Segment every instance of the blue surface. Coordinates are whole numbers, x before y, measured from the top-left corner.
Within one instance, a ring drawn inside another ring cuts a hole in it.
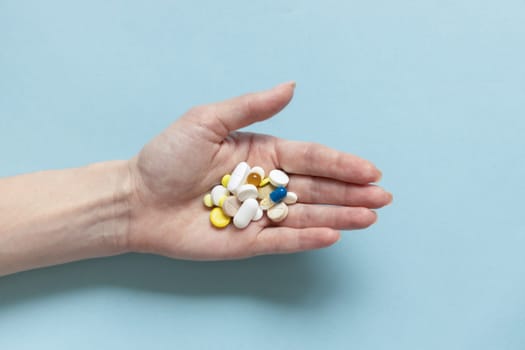
[[[221,99],[295,78],[298,84],[295,101],[279,117],[249,129],[288,138],[317,141],[373,160],[385,173],[383,184],[395,194],[394,205],[381,211],[378,224],[368,231],[348,232],[334,248],[291,256],[263,257],[245,261],[214,263],[185,262],[144,255],[130,255],[82,262],[0,278],[0,349],[134,349],[143,348],[212,349],[525,349],[525,224],[523,218],[525,154],[525,2],[516,0],[354,1],[83,1],[0,1],[0,176],[132,156],[142,145],[192,105]]]

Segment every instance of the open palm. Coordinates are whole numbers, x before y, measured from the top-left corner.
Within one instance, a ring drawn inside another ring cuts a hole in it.
[[[241,132],[235,130],[274,115],[287,105],[293,96],[294,83],[286,83],[264,92],[246,95],[216,104],[195,107],[149,143],[130,163],[135,196],[132,201],[132,212],[129,229],[129,245],[132,250],[161,254],[178,258],[202,260],[234,259],[263,254],[293,252],[324,247],[332,244],[339,239],[339,230],[367,227],[376,221],[376,213],[370,209],[387,205],[393,199],[388,192],[370,183],[379,180],[381,174],[371,163],[355,156],[333,150],[318,144],[282,140],[272,136]],[[209,223],[209,210],[202,205],[202,197],[241,161],[246,161],[252,166],[258,165],[267,170],[282,169],[290,175],[289,190],[298,193],[299,203],[290,207],[288,218],[277,225],[265,218],[240,230],[231,225],[224,229],[216,229]]]

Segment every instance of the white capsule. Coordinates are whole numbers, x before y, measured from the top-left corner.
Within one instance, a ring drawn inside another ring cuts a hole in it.
[[[236,228],[242,229],[248,226],[248,225],[255,216],[259,207],[256,199],[250,198],[243,202],[243,203],[235,215],[233,221]]]
[[[250,173],[257,173],[261,178],[262,180],[265,176],[265,172],[263,168],[259,166],[254,166],[256,167],[251,168]]]
[[[258,196],[258,192],[257,187],[251,184],[246,184],[239,186],[236,191],[237,197],[242,203],[246,200],[250,198],[257,198]]]
[[[219,202],[222,197],[227,196],[229,195],[229,191],[223,186],[221,185],[217,185],[212,189],[211,193],[212,201],[215,206],[219,206]]]
[[[297,202],[298,198],[297,194],[294,192],[287,192],[286,196],[283,200],[284,203],[289,204],[294,204]]]
[[[247,176],[250,171],[250,166],[245,162],[240,162],[233,171],[230,177],[227,188],[230,192],[234,193],[240,185],[241,186],[245,181]]]
[[[276,187],[283,186],[281,187],[286,187],[289,182],[289,178],[287,174],[280,170],[275,169],[269,172],[269,179],[271,184]]]
[[[256,221],[260,220],[263,216],[263,211],[261,207],[259,206],[255,215],[252,220],[255,221]]]

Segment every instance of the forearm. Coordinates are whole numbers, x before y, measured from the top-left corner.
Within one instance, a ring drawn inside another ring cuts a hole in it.
[[[129,198],[131,191],[127,161],[114,161],[95,164],[81,168],[41,172],[8,178],[0,179],[0,276],[24,270],[94,257],[106,256],[124,253],[127,248],[127,230],[129,214]]]

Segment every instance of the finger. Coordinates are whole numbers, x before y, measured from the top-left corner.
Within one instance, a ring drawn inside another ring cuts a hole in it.
[[[269,118],[281,111],[291,100],[295,86],[295,82],[289,82],[277,86],[269,90],[248,94],[213,104],[194,108],[188,112],[188,116],[193,120],[199,124],[214,132],[216,139],[213,141],[222,141],[231,132],[249,125]]]
[[[305,204],[297,204],[289,206],[288,217],[278,225],[296,228],[319,227],[328,227],[334,229],[341,230],[362,229],[374,224],[377,220],[377,215],[374,211],[367,208],[359,207],[333,206]]]
[[[350,183],[365,184],[378,181],[381,177],[381,173],[373,164],[366,160],[353,155],[335,150],[319,144],[303,142],[283,140],[278,140],[276,146],[277,157],[280,167],[287,172],[291,173],[330,178]]]
[[[288,186],[288,190],[296,193],[301,203],[326,204],[348,206],[357,206],[371,208],[379,208],[389,204],[392,200],[392,195],[380,187],[373,185],[357,185],[326,178],[305,176],[301,175],[292,175]]]
[[[290,253],[326,247],[331,245],[338,241],[340,237],[340,233],[336,230],[328,228],[313,228],[297,229],[286,227],[270,227],[263,229],[258,235],[254,247],[255,251],[255,255],[283,253]]]

